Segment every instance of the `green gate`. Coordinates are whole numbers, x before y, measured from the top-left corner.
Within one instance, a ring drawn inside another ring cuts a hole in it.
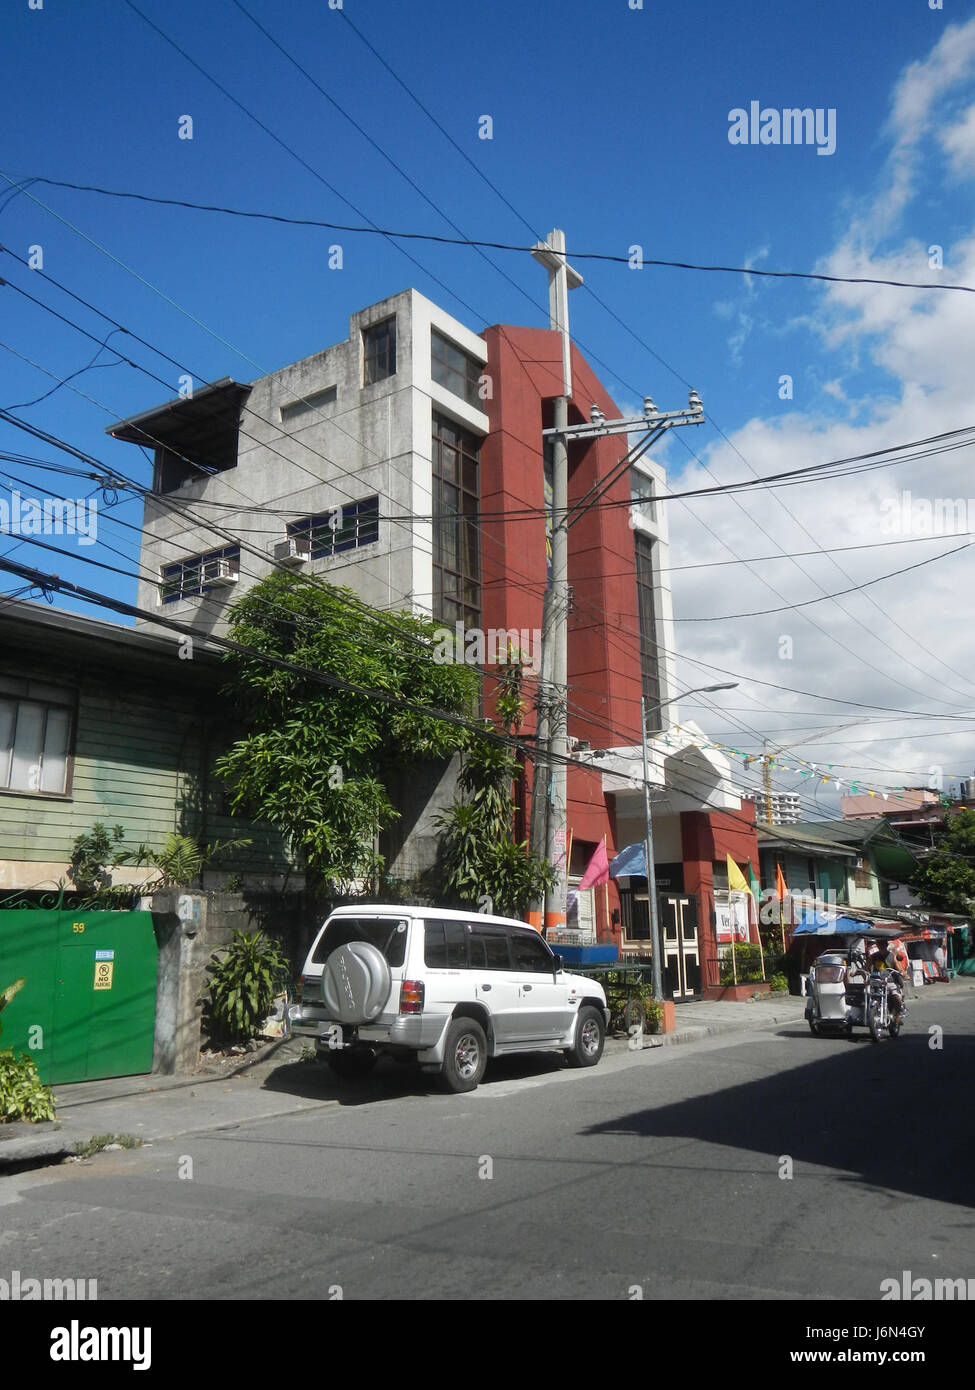
[[[152,1070],[156,999],[157,949],[150,912],[26,908],[0,911],[0,989],[23,977],[26,983],[3,1012],[1,1047],[27,1053],[36,1061],[42,1081],[52,1084],[147,1073]]]

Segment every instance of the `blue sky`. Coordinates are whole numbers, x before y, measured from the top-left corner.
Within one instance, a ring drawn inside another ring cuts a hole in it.
[[[561,225],[572,249],[700,262],[975,284],[972,178],[975,171],[975,21],[970,7],[905,0],[661,4],[609,0],[475,4],[346,0],[341,14],[314,0],[262,6],[254,0],[137,0],[139,9],[280,138],[278,144],[124,3],[11,2],[4,14],[3,173],[15,181],[33,176],[345,223],[451,235],[451,227],[244,15],[246,8],[467,236],[520,244]],[[919,711],[920,720],[866,725],[848,735],[859,751],[819,744],[815,755],[859,763],[870,785],[896,785],[934,766],[970,774],[974,748],[966,733],[935,734],[961,726],[974,652],[958,594],[971,590],[966,552],[869,590],[879,607],[860,596],[786,613],[720,623],[714,615],[756,612],[848,588],[953,547],[942,538],[837,556],[773,562],[771,555],[880,540],[880,506],[907,486],[918,496],[968,496],[971,455],[968,450],[849,482],[671,509],[675,566],[672,578],[684,686],[722,679],[695,659],[771,683],[743,685],[715,712],[687,707],[718,738],[754,749],[759,734],[794,741],[878,708]],[[683,406],[689,381],[702,393],[710,424],[662,452],[675,488],[777,471],[965,426],[973,418],[967,365],[975,306],[968,295],[849,287],[578,261],[588,288],[572,295],[573,334],[625,409],[649,391],[663,408]],[[0,242],[22,257],[39,244],[47,273],[190,368],[198,380],[251,379],[345,337],[349,312],[412,284],[477,330],[492,322],[546,323],[544,274],[528,256],[489,251],[515,285],[469,248],[409,244],[418,266],[383,238],[244,221],[35,184],[9,200],[0,178]],[[150,468],[137,450],[105,439],[104,426],[176,394],[176,367],[116,334],[97,361],[112,364],[116,346],[169,383],[116,363],[83,372],[51,397],[13,413],[147,482]],[[0,341],[62,378],[85,367],[98,345],[4,287]],[[835,111],[836,147],[729,144],[729,111],[752,103]],[[130,600],[135,582],[3,536],[0,553]],[[105,513],[91,557],[134,570],[140,506],[132,501]],[[3,256],[1,274],[103,339],[107,323]],[[20,406],[56,382],[0,348],[0,406]],[[347,16],[519,215],[472,169],[361,42]],[[0,423],[0,448],[60,462],[57,452]],[[861,700],[861,712],[771,687]],[[734,557],[765,557],[759,566],[699,567]],[[327,269],[327,247],[342,244],[343,269]],[[2,463],[30,483],[58,477]],[[929,267],[930,245],[943,247],[944,270]],[[193,116],[193,140],[177,138],[182,116]],[[493,140],[477,138],[481,116],[493,118]],[[793,399],[779,397],[782,375],[793,377]]]

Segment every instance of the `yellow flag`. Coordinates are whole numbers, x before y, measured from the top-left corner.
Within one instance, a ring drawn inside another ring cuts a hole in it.
[[[729,890],[743,891],[754,897],[751,887],[740,869],[728,853],[726,857],[727,861]]]

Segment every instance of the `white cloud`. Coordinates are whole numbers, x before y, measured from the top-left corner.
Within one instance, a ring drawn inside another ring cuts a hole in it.
[[[837,419],[798,410],[750,421],[700,454],[709,472],[694,464],[671,481],[675,491],[750,476],[735,448],[762,474],[871,451],[975,423],[971,365],[975,309],[973,296],[958,292],[830,284],[806,324],[830,355],[825,393],[850,407],[848,419]],[[968,550],[837,600],[746,619],[678,624],[679,676],[685,687],[722,677],[687,658],[791,688],[886,707],[955,716],[974,709],[975,627],[968,613],[974,550]],[[916,498],[975,498],[975,448],[971,447],[823,484],[669,504],[673,566],[755,556],[753,565],[675,570],[672,579],[676,617],[750,613],[834,593],[952,550],[962,542],[950,537],[788,560],[775,555],[904,539],[882,531],[883,506],[910,490]],[[927,57],[907,67],[894,89],[888,134],[893,144],[877,192],[860,209],[821,267],[830,274],[975,285],[975,227],[944,249],[944,270],[931,269],[927,242],[911,235],[889,245],[900,215],[912,200],[918,169],[933,170],[946,155],[954,175],[975,170],[975,105],[962,104],[944,129],[946,104],[975,74],[975,19],[948,29]],[[897,740],[858,748],[834,742],[806,756],[856,765],[841,775],[879,788],[926,780],[927,768],[938,763],[948,776],[968,775],[975,758],[975,716],[959,722],[897,721],[846,735],[852,739],[892,733]],[[731,733],[736,718],[719,712],[734,705],[752,710],[737,717],[753,730],[739,739],[754,751],[758,733],[821,724],[828,729],[857,714],[854,708],[742,680],[740,690],[713,698],[717,713],[695,712],[705,727]],[[860,369],[870,372],[871,394],[851,384]],[[740,352],[746,310],[729,345]],[[807,807],[813,795],[808,783],[801,788]],[[941,737],[915,738],[940,727]]]
[[[940,138],[941,145],[949,157],[953,173],[959,178],[972,177],[975,173],[975,103],[967,109],[962,119],[943,132]]]

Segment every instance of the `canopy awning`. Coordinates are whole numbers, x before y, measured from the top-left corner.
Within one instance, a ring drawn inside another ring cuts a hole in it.
[[[793,936],[806,935],[832,936],[837,935],[876,935],[894,938],[900,934],[897,928],[877,927],[869,921],[841,915],[832,916],[811,912],[802,914],[799,922],[793,930]]]

